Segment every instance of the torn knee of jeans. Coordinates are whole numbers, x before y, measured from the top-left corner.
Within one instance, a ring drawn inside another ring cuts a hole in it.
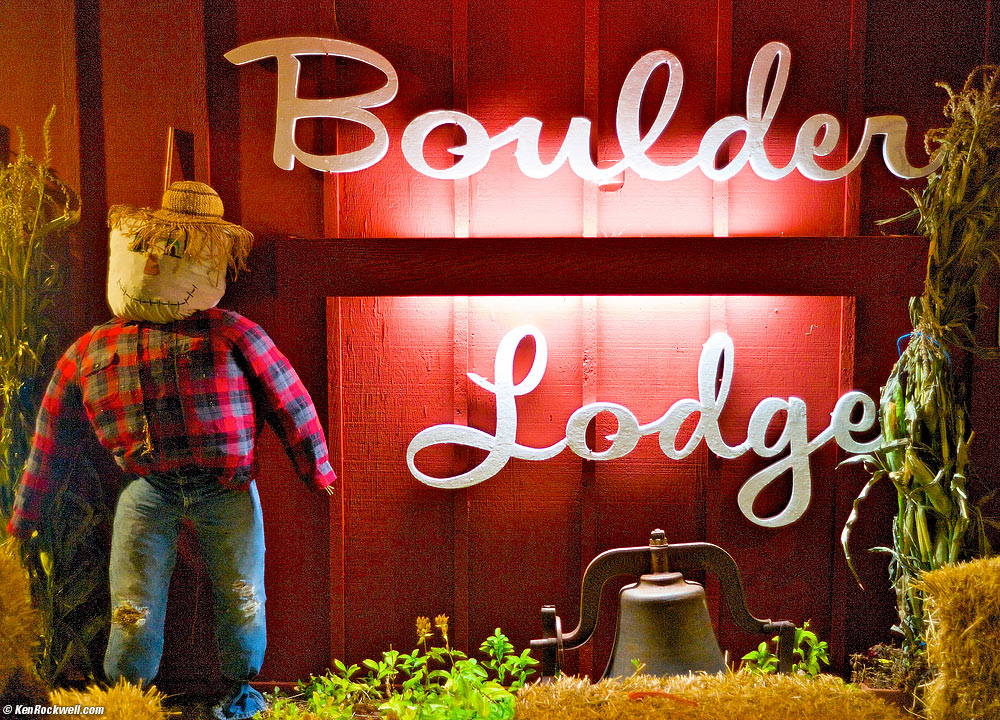
[[[112,622],[126,630],[130,631],[141,627],[145,624],[148,613],[148,608],[144,607],[137,607],[130,603],[126,602],[115,608],[112,618]]]
[[[238,599],[239,603],[238,607],[244,618],[251,619],[255,617],[260,607],[260,603],[257,599],[255,589],[253,584],[242,580],[238,580],[233,583],[232,588]]]

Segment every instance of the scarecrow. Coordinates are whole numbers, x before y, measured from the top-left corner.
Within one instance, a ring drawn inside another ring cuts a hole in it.
[[[224,294],[227,269],[242,269],[253,238],[247,230],[224,220],[222,199],[208,185],[184,181],[170,185],[158,210],[117,206],[109,211],[110,253],[107,295],[114,318],[83,335],[60,358],[39,411],[33,446],[21,481],[8,533],[27,539],[42,519],[52,494],[65,482],[83,433],[93,432],[123,470],[126,482],[115,510],[109,571],[112,606],[111,632],[104,665],[108,678],[150,684],[160,666],[168,585],[175,563],[177,541],[183,519],[193,524],[213,588],[216,631],[222,674],[231,685],[213,713],[222,720],[250,717],[265,706],[262,696],[247,683],[258,674],[265,650],[264,540],[261,508],[254,480],[254,440],[265,418],[274,428],[300,476],[312,487],[330,492],[335,476],[315,407],[294,370],[261,328],[239,314],[215,307]]]

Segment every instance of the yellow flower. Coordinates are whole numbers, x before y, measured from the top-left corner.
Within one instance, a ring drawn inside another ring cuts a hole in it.
[[[440,614],[434,618],[434,624],[440,632],[445,643],[448,644],[448,627],[449,617],[444,614]]]
[[[418,642],[423,642],[432,635],[431,623],[428,617],[422,616],[418,616],[416,619],[416,631],[418,638]]]

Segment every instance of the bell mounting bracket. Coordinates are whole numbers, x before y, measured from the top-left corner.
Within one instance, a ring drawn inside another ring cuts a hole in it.
[[[530,648],[540,662],[542,678],[556,676],[562,663],[564,650],[577,650],[590,640],[596,630],[602,588],[611,579],[622,576],[638,577],[645,574],[708,569],[718,578],[723,598],[736,625],[748,633],[778,636],[779,672],[791,673],[795,625],[791,622],[756,618],[749,612],[738,568],[732,556],[718,545],[701,542],[668,545],[663,530],[653,530],[648,546],[611,549],[596,556],[586,568],[581,586],[580,617],[577,627],[567,634],[563,633],[561,620],[552,604],[541,608],[542,638],[530,640]]]

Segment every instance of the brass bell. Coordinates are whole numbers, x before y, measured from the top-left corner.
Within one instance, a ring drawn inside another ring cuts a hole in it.
[[[725,661],[712,628],[704,588],[699,584],[685,579],[680,571],[706,567],[718,576],[723,596],[736,624],[748,632],[779,636],[779,670],[789,672],[792,663],[793,623],[757,619],[748,611],[737,567],[733,558],[720,547],[708,543],[668,544],[663,530],[653,530],[649,546],[609,550],[597,556],[586,569],[582,583],[580,621],[576,629],[563,637],[560,620],[553,606],[542,607],[543,637],[529,643],[539,660],[543,677],[557,675],[564,651],[579,648],[591,638],[596,628],[602,586],[611,578],[623,575],[638,576],[637,582],[622,589],[619,596],[618,621],[614,644],[604,677],[626,677],[634,673],[634,661],[644,664],[643,672],[660,676],[702,671],[713,673],[725,671]]]

